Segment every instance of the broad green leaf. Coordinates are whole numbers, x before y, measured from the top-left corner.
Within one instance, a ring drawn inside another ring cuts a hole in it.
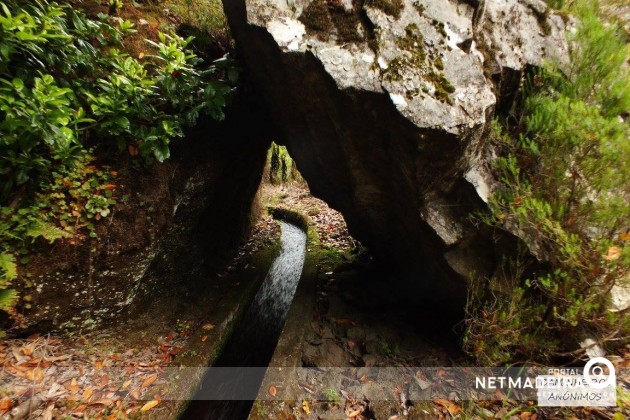
[[[170,157],[170,151],[168,145],[163,143],[160,143],[154,150],[154,155],[159,162],[163,162]]]

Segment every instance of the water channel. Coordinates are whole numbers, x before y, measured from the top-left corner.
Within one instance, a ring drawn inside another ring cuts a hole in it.
[[[219,357],[203,378],[193,399],[181,417],[183,419],[239,420],[247,417],[259,388],[281,332],[301,275],[306,251],[306,233],[295,225],[281,221],[280,249],[252,303],[235,329]]]

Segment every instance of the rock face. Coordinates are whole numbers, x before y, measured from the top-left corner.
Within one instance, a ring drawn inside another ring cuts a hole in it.
[[[470,211],[482,208],[493,186],[484,158],[489,154],[483,136],[496,109],[508,109],[526,68],[547,59],[567,60],[563,19],[549,12],[543,0],[229,0],[224,5],[238,51],[264,97],[279,130],[277,135],[286,144],[313,193],[343,213],[353,235],[366,244],[375,254],[391,264],[422,293],[437,301],[462,301],[465,291],[463,279],[473,272],[483,275],[493,272],[493,247],[466,220]]]
[[[39,331],[89,329],[109,320],[121,321],[132,304],[140,305],[161,293],[172,291],[177,282],[205,281],[203,269],[214,270],[222,263],[222,254],[234,247],[248,228],[252,203],[262,176],[268,145],[260,142],[260,130],[242,123],[244,118],[255,123],[260,114],[249,100],[237,98],[236,103],[228,112],[228,119],[223,123],[203,122],[184,140],[173,144],[173,157],[166,163],[136,170],[129,165],[122,165],[127,175],[121,173],[116,194],[128,196],[123,204],[117,205],[110,216],[97,225],[99,239],[72,242],[62,241],[36,255],[32,263],[24,266],[24,278],[28,279],[21,291],[21,296],[29,296],[30,308],[22,308],[22,327],[33,327]]]

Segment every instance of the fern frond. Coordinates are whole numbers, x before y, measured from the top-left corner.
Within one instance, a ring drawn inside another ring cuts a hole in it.
[[[14,256],[12,254],[4,253],[0,253],[0,288],[5,288],[10,286],[13,280],[17,278],[17,267]]]
[[[17,291],[13,289],[0,289],[0,310],[11,312],[16,304],[18,300],[19,296]]]
[[[42,237],[51,243],[58,239],[70,237],[71,235],[67,232],[49,223],[45,222],[38,221],[31,226],[27,231],[27,235],[33,238]]]

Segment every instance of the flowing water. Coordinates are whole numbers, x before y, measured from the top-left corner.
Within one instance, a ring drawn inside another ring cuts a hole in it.
[[[306,235],[300,228],[288,223],[280,222],[281,227],[280,250],[251,305],[234,331],[218,359],[202,380],[201,385],[181,419],[215,419],[238,420],[247,417],[263,378],[267,366],[272,356],[300,278],[305,257]],[[244,369],[233,369],[240,366]]]

